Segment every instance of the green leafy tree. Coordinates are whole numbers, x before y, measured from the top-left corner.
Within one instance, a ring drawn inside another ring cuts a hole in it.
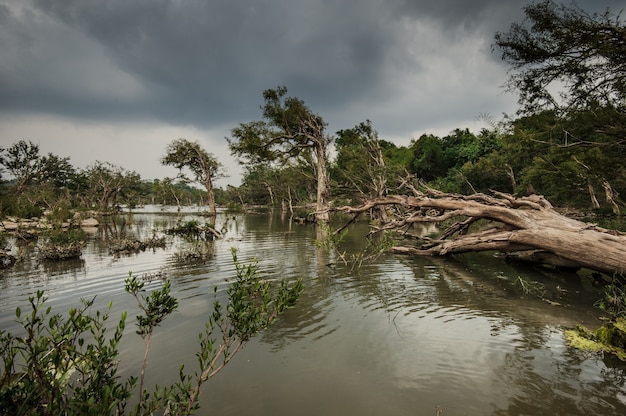
[[[3,195],[1,205],[2,213],[26,217],[41,215],[42,208],[53,210],[71,205],[73,197],[72,189],[76,174],[76,170],[69,162],[69,158],[62,158],[51,153],[42,156],[39,152],[39,146],[31,142],[22,140],[6,148],[0,148],[0,167],[6,169],[13,178],[14,185],[2,188]]]
[[[430,181],[440,177],[445,176],[449,167],[445,162],[444,158],[443,141],[438,137],[431,135],[423,135],[417,140],[412,142],[410,147],[413,153],[413,160],[411,166],[411,172],[420,178],[426,181]]]
[[[121,203],[133,203],[136,196],[135,190],[140,184],[140,175],[133,171],[128,171],[121,167],[107,162],[96,161],[84,170],[85,185],[84,192],[89,205],[96,205],[100,210],[104,211]]]
[[[161,202],[161,203],[165,205],[173,203],[177,206],[179,211],[181,210],[182,202],[184,196],[182,191],[174,182],[172,178],[164,178],[161,180],[155,180],[153,184],[153,188],[156,195]]]
[[[496,34],[494,47],[501,51],[503,60],[510,65],[510,75],[507,85],[510,90],[519,92],[520,111],[528,116],[514,122],[516,139],[520,139],[518,132],[531,139],[527,141],[529,152],[522,159],[531,161],[519,170],[527,189],[536,190],[564,201],[573,198],[576,203],[580,203],[578,196],[587,194],[593,207],[598,208],[600,204],[596,195],[599,189],[604,189],[605,198],[615,213],[619,213],[619,194],[623,192],[623,161],[626,153],[626,28],[620,16],[608,10],[601,14],[589,14],[574,4],[564,6],[549,0],[525,6],[526,20],[521,23],[514,23],[508,32]],[[529,122],[534,125],[529,129],[521,127]],[[543,120],[542,131],[536,128]],[[517,150],[519,145],[507,146]],[[601,166],[593,161],[603,161]]]
[[[276,201],[279,184],[278,178],[279,174],[279,170],[266,163],[264,164],[259,163],[247,166],[243,176],[242,188],[245,192],[245,199],[254,204],[273,206]]]
[[[13,177],[16,183],[15,188],[15,195],[18,196],[24,193],[30,185],[50,185],[56,188],[66,187],[75,173],[75,169],[69,164],[69,158],[62,158],[52,154],[41,156],[39,152],[39,146],[30,141],[22,140],[6,148],[0,148],[0,165],[4,167]]]
[[[371,122],[367,120],[350,129],[337,131],[335,143],[337,154],[332,176],[339,185],[343,195],[347,197],[355,197],[362,200],[382,197],[390,186],[390,178],[398,177],[401,173],[402,166],[386,155],[392,154],[395,149],[394,144],[378,139],[378,134],[373,128]],[[386,214],[384,208],[380,207],[371,213],[373,219],[386,219]]]
[[[619,197],[625,191],[626,168],[623,163],[626,149],[614,145],[612,134],[605,134],[599,126],[602,122],[603,108],[596,111],[579,111],[570,113],[567,117],[560,117],[550,113],[526,118],[517,125],[506,147],[510,154],[512,163],[516,153],[523,162],[519,167],[521,185],[523,190],[532,190],[545,195],[558,203],[582,207],[589,206],[596,209],[607,204],[613,212],[618,213],[623,203]]]
[[[321,222],[327,222],[329,216],[327,211],[330,188],[328,173],[328,147],[332,140],[325,132],[326,124],[320,116],[312,112],[300,99],[293,97],[286,97],[287,87],[265,90],[263,96],[265,103],[262,108],[263,120],[243,123],[231,131],[231,138],[227,138],[231,152],[245,164],[275,163],[279,165],[294,164],[302,166],[311,166],[316,183],[316,219]]]
[[[20,140],[20,141],[7,148],[0,148],[0,164],[12,175],[16,182],[15,191],[15,195],[19,196],[26,188],[37,176],[40,170],[40,161],[39,146],[29,141]]]
[[[598,105],[623,109],[626,98],[626,29],[619,15],[607,11],[601,14],[589,14],[574,4],[565,5],[549,0],[524,6],[525,22],[512,24],[509,31],[495,34],[495,47],[501,51],[502,59],[510,65],[511,71],[507,87],[520,93],[519,101],[525,111],[531,114],[544,109],[563,108],[573,110]],[[563,86],[555,97],[553,86],[559,84]]]
[[[194,142],[184,139],[176,139],[167,145],[166,154],[161,160],[162,164],[176,167],[180,172],[180,178],[186,181],[198,183],[205,187],[207,194],[207,204],[209,207],[209,213],[214,216],[217,213],[213,184],[215,180],[223,176],[223,166],[213,155],[202,148],[198,142]],[[193,178],[189,178],[182,172],[186,168],[193,174]]]

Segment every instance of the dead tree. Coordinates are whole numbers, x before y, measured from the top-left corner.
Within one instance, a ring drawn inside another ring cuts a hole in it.
[[[376,228],[377,232],[390,229],[408,232],[413,224],[453,222],[437,239],[422,238],[420,243],[414,246],[393,247],[393,252],[432,256],[443,256],[458,253],[486,251],[498,251],[516,259],[574,269],[587,268],[611,275],[616,274],[624,275],[626,271],[626,234],[613,230],[606,229],[559,214],[544,197],[536,195],[518,198],[499,192],[493,192],[493,196],[480,193],[465,195],[444,193],[425,187],[418,189],[413,188],[413,196],[397,195],[371,199],[357,207],[344,206],[334,210],[354,214],[353,221],[361,214],[375,207],[394,206],[398,214],[396,218]]]

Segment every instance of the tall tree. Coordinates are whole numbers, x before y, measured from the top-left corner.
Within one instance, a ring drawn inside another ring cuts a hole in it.
[[[41,186],[45,185],[56,190],[67,187],[76,172],[74,168],[69,162],[69,157],[63,158],[50,153],[42,157],[39,152],[39,146],[30,141],[21,140],[8,148],[0,148],[0,166],[4,167],[13,177],[15,181],[15,189],[14,193],[17,198],[21,195],[29,188],[33,188],[33,185]]]
[[[244,163],[254,163],[271,162],[281,164],[285,164],[296,159],[303,159],[311,163],[313,168],[317,186],[316,197],[316,219],[320,222],[327,222],[329,218],[328,209],[328,202],[330,187],[328,173],[328,147],[332,140],[325,132],[326,124],[320,116],[314,113],[306,106],[302,100],[294,97],[286,97],[287,87],[282,86],[275,89],[264,90],[263,96],[265,103],[262,107],[263,120],[243,123],[231,131],[231,138],[227,138],[231,153],[239,158]]]
[[[503,60],[511,66],[508,88],[520,92],[519,101],[525,111],[532,113],[550,107],[578,109],[598,104],[623,109],[626,97],[626,28],[619,15],[614,15],[608,10],[602,14],[589,14],[574,4],[560,5],[550,0],[528,5],[524,9],[526,20],[522,23],[514,23],[508,32],[495,34],[495,46],[501,50]],[[560,96],[553,95],[555,90],[559,91]]]
[[[527,178],[547,186],[546,172],[552,170],[554,178],[561,177],[560,183],[551,182],[552,193],[562,193],[559,188],[570,187],[569,192],[579,192],[587,188],[593,207],[599,206],[595,193],[597,189],[604,189],[607,201],[615,212],[619,212],[616,196],[619,186],[615,184],[624,175],[619,171],[626,151],[626,26],[619,15],[608,10],[600,15],[587,13],[574,4],[563,5],[547,0],[524,7],[526,19],[523,23],[514,23],[508,32],[495,34],[495,46],[501,50],[503,60],[510,65],[509,89],[518,91],[521,111],[527,115],[554,114],[557,129],[543,130],[549,136],[543,139],[532,137],[534,141],[540,140],[548,150],[541,155],[535,170],[529,169]],[[592,163],[601,152],[605,161],[612,160],[618,161],[614,169]],[[580,129],[581,125],[593,128]]]
[[[338,131],[335,143],[337,151],[337,157],[335,163],[335,179],[347,185],[351,189],[357,190],[363,200],[382,197],[386,190],[390,170],[384,157],[382,144],[378,137],[378,133],[372,126],[371,121],[367,120],[350,129]],[[377,207],[370,213],[372,219],[386,220],[386,212],[383,207]]]
[[[215,216],[217,212],[213,187],[213,181],[218,178],[223,176],[223,166],[214,155],[202,148],[198,142],[192,142],[183,138],[172,141],[167,147],[166,154],[161,160],[162,164],[176,167],[180,172],[180,178],[184,180],[198,183],[204,186],[207,192],[207,201],[210,215]],[[187,177],[183,172],[186,167],[194,177],[192,179]]]
[[[439,177],[445,176],[450,166],[446,164],[444,158],[443,141],[439,138],[431,134],[424,134],[416,141],[412,141],[410,146],[413,153],[413,160],[411,164],[411,172],[415,174],[420,178],[427,181],[433,180]]]
[[[87,188],[85,192],[92,205],[96,203],[100,210],[105,210],[121,202],[126,202],[133,203],[128,197],[125,201],[122,200],[125,194],[129,194],[133,189],[137,187],[140,181],[140,175],[133,171],[127,171],[121,167],[107,162],[96,161],[85,170],[84,174],[86,178],[86,182]]]
[[[14,178],[16,182],[15,195],[18,196],[23,193],[27,186],[36,178],[39,173],[41,157],[39,153],[39,146],[30,141],[21,140],[7,148],[0,148],[0,163]]]

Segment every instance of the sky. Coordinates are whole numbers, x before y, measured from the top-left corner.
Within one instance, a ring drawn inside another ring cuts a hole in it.
[[[0,0],[0,149],[24,139],[39,145],[41,153],[67,157],[74,166],[82,169],[97,161],[108,162],[139,173],[144,180],[176,176],[176,169],[160,165],[168,143],[179,137],[198,142],[225,166],[227,177],[218,180],[215,186],[240,185],[242,168],[230,153],[225,139],[238,124],[261,119],[262,91],[286,85],[289,96],[297,97],[327,122],[329,135],[369,119],[380,138],[404,146],[428,132],[442,137],[458,127],[478,133],[489,118],[496,120],[517,110],[517,96],[503,89],[508,69],[493,46],[495,32],[506,32],[514,22],[523,22],[523,7],[530,2],[512,0],[165,0]],[[620,11],[625,8],[623,0],[580,0],[575,3],[588,12]]]

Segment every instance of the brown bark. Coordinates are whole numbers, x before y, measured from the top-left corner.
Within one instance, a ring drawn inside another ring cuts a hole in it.
[[[209,207],[209,215],[212,216],[216,216],[217,211],[216,208],[216,204],[213,190],[213,186],[212,179],[211,177],[207,175],[204,182],[205,188],[207,192],[207,203]]]
[[[328,223],[329,219],[328,208],[329,180],[327,168],[328,162],[328,158],[325,137],[319,137],[315,144],[316,163],[317,183],[316,212],[315,213],[317,221],[321,223]]]
[[[398,214],[396,219],[380,226],[376,230],[409,229],[414,223],[439,223],[449,220],[456,221],[437,239],[423,239],[420,245],[408,247],[394,247],[392,251],[419,255],[442,256],[457,253],[484,251],[496,251],[513,254],[516,258],[570,268],[587,268],[609,274],[624,274],[626,270],[626,234],[602,228],[564,216],[555,211],[550,203],[542,197],[535,195],[519,198],[506,194],[495,192],[493,196],[483,194],[463,195],[441,193],[428,187],[418,190],[414,189],[415,196],[398,195],[372,199],[358,207],[342,207],[337,210],[357,215],[379,206],[394,206]],[[483,219],[488,225],[479,228],[475,223]]]

